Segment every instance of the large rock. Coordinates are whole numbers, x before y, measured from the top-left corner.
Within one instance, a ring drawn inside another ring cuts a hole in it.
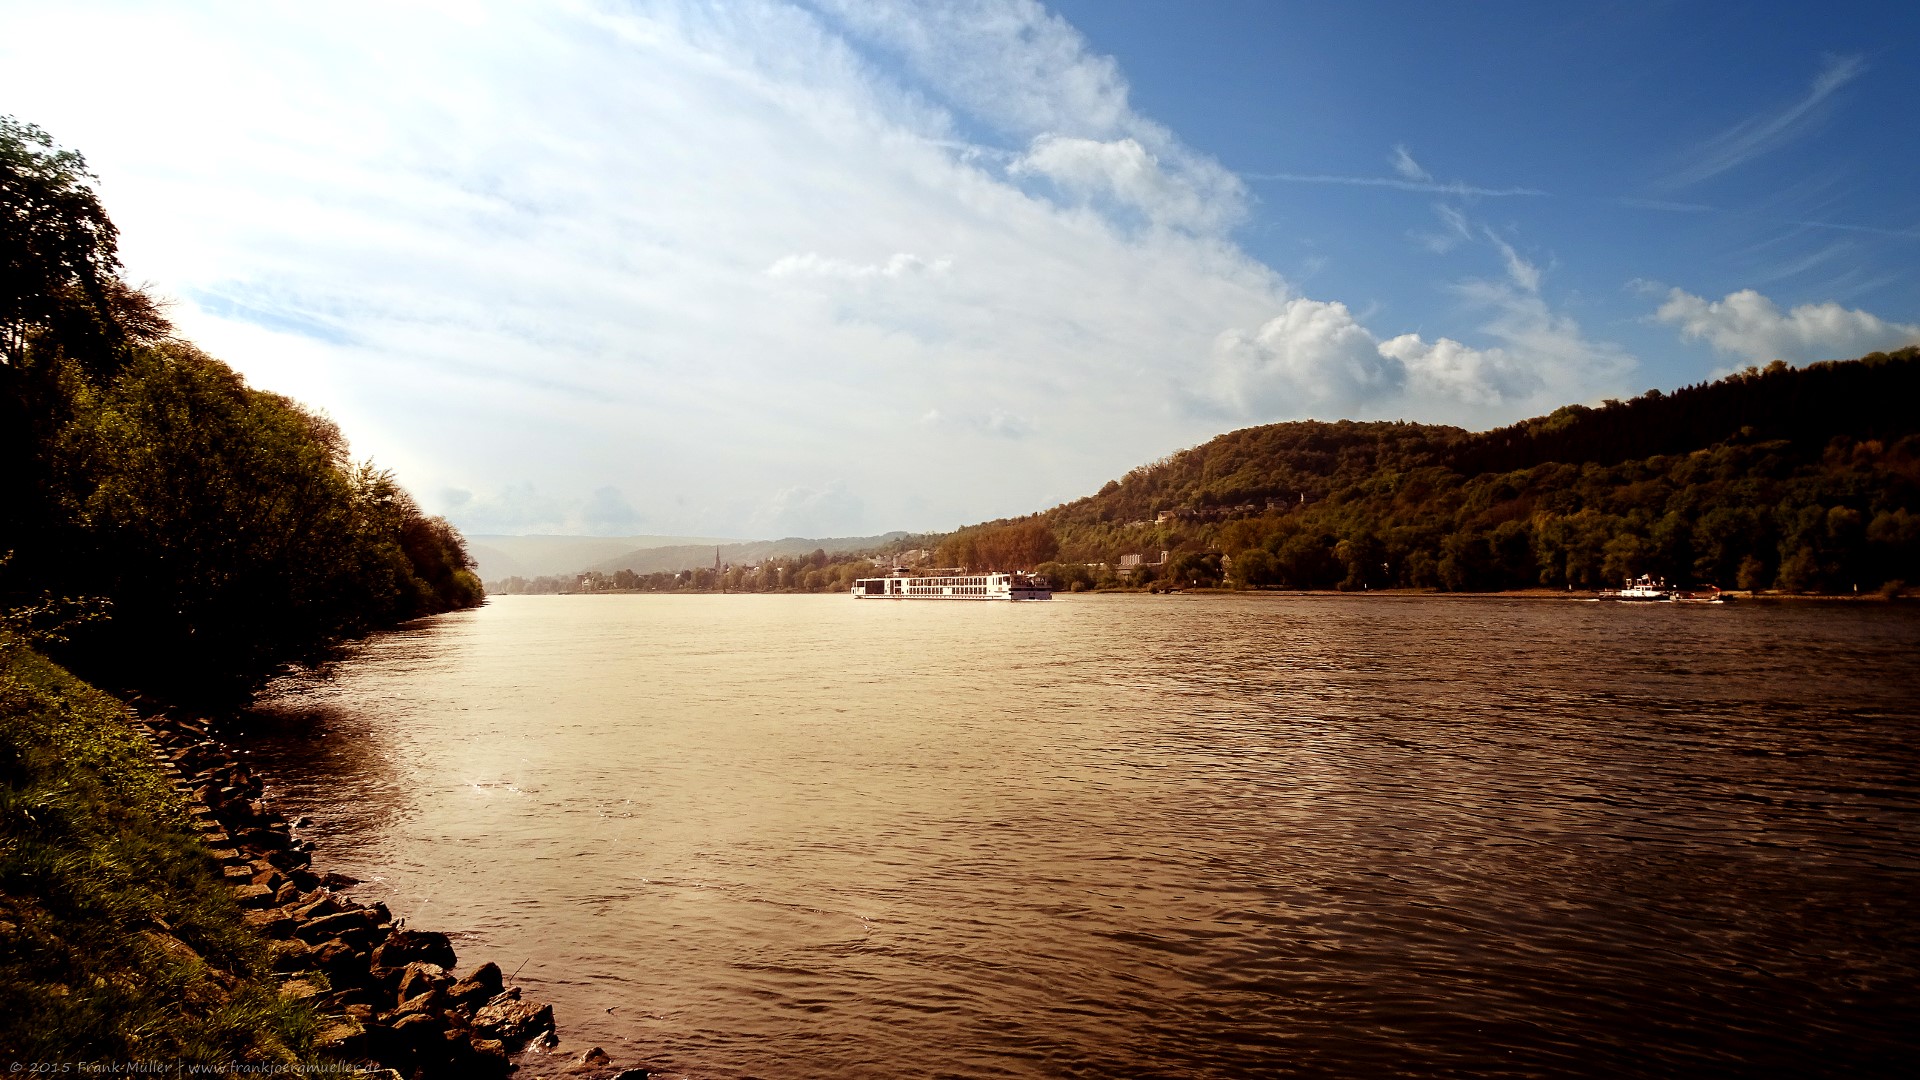
[[[252,828],[241,832],[233,838],[240,844],[261,851],[270,851],[279,850],[290,845],[292,839],[285,834],[271,829]]]
[[[317,890],[313,893],[305,894],[301,897],[303,902],[291,910],[294,917],[304,922],[316,918],[337,913],[345,909],[330,895]]]
[[[446,935],[430,931],[396,930],[374,951],[373,965],[384,968],[404,968],[407,964],[415,962],[431,963],[449,969],[456,965],[457,957]]]
[[[490,962],[482,965],[467,976],[454,984],[448,992],[455,1003],[470,1009],[478,1009],[501,993],[503,986],[503,977],[497,964]]]
[[[606,1068],[612,1065],[611,1057],[601,1048],[597,1046],[584,1052],[576,1058],[570,1066],[569,1071],[576,1072],[592,1071]]]
[[[472,1029],[483,1038],[497,1039],[510,1048],[517,1048],[536,1036],[554,1031],[554,1021],[551,1006],[542,1003],[521,1001],[503,995],[475,1012]]]
[[[475,1038],[468,1041],[468,1052],[456,1057],[455,1064],[463,1077],[471,1077],[475,1080],[504,1080],[514,1069],[503,1043],[494,1039]]]
[[[313,965],[312,951],[306,944],[295,939],[269,942],[272,971],[283,973],[306,970]]]
[[[433,963],[411,962],[402,970],[396,984],[396,1000],[402,1002],[447,986],[453,982],[442,966]]]
[[[326,974],[331,985],[341,989],[369,984],[370,980],[367,954],[357,949],[349,943],[336,938],[318,946],[314,952],[314,964]]]
[[[378,919],[372,911],[361,909],[340,912],[315,918],[300,926],[294,935],[311,944],[338,937],[362,946],[370,946]]]
[[[407,1013],[394,1019],[391,1023],[391,1029],[416,1051],[441,1048],[445,1041],[442,1036],[447,1029],[446,1019],[429,1011]]]
[[[290,937],[296,925],[295,920],[283,910],[275,908],[243,912],[243,924],[255,932],[265,937],[276,939],[284,939]]]
[[[263,908],[270,905],[273,899],[274,891],[263,885],[246,884],[235,887],[234,894],[240,905],[245,908]]]

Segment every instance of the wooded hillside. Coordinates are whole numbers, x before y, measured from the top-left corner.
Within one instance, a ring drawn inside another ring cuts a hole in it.
[[[1111,568],[1124,554],[1170,552],[1168,563],[1132,573],[1129,580],[1292,588],[1598,588],[1647,572],[1677,583],[1851,593],[1920,579],[1920,347],[1855,360],[1746,370],[1721,380],[1597,407],[1574,406],[1487,433],[1401,422],[1294,422],[1240,430],[1139,468],[1092,495],[1021,521],[993,522],[954,534],[950,545],[1040,523],[1050,531],[1058,551],[1045,568],[1069,585],[1111,581]]]

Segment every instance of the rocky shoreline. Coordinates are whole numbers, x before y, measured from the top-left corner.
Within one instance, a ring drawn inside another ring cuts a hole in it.
[[[127,707],[129,719],[151,748],[243,908],[245,923],[267,940],[283,996],[306,1002],[322,1019],[314,1048],[329,1058],[360,1065],[369,1076],[392,1078],[500,1080],[518,1069],[511,1056],[533,1044],[553,1047],[558,1041],[551,1006],[524,999],[519,988],[507,986],[498,965],[487,963],[456,979],[456,955],[447,934],[407,928],[381,903],[362,905],[336,891],[358,883],[350,878],[313,869],[310,843],[293,836],[293,824],[267,804],[264,782],[231,752],[207,721]],[[649,1069],[614,1067],[607,1054],[595,1047],[579,1055],[570,1071],[599,1080],[647,1080]]]

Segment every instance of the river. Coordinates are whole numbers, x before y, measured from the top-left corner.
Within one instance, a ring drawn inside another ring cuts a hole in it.
[[[246,744],[286,814],[312,816],[317,865],[364,879],[353,894],[453,936],[464,965],[493,960],[558,1013],[563,1046],[525,1059],[524,1075],[547,1076],[588,1045],[676,1077],[1147,1077],[1843,1073],[1911,1066],[1920,1035],[1920,612],[1885,604],[1630,605],[1484,598],[1075,595],[1033,604],[856,601],[844,596],[513,596],[373,639],[325,676],[280,684]]]

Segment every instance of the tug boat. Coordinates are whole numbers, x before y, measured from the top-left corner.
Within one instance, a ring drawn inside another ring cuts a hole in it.
[[[1603,598],[1631,602],[1671,602],[1675,592],[1667,586],[1662,579],[1644,575],[1628,581],[1624,588],[1601,594]]]
[[[1644,575],[1628,582],[1624,588],[1601,593],[1601,599],[1631,602],[1656,602],[1706,604],[1720,604],[1726,602],[1718,586],[1709,586],[1706,591],[1683,590],[1666,585],[1662,579]]]
[[[988,600],[1051,600],[1050,582],[1044,576],[1009,572],[971,574],[964,568],[932,570],[919,574],[905,570],[897,570],[884,577],[858,579],[852,586],[854,598]]]

